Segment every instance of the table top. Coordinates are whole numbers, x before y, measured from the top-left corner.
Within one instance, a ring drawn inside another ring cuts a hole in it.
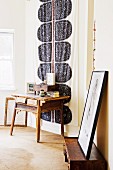
[[[70,98],[70,96],[65,96],[53,97],[49,96],[41,97],[39,95],[24,93],[26,94],[12,94],[12,96],[18,98],[16,97],[29,99],[36,100],[44,101],[57,100],[62,100]]]

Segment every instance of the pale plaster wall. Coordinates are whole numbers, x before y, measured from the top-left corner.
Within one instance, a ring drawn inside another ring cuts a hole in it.
[[[79,102],[78,106],[79,108],[79,126],[81,122],[81,118],[83,113],[85,98],[86,94],[86,87],[87,89],[86,85],[87,69],[87,59],[88,39],[87,41],[88,35],[88,0],[85,1],[79,0],[79,77],[78,75],[79,79],[79,92],[78,90]]]
[[[23,92],[25,88],[24,86],[25,78],[25,0],[0,0],[0,29],[14,29],[15,32],[14,37],[15,45],[14,49],[15,65],[15,77],[16,91],[20,92]],[[4,115],[5,97],[15,92],[15,91],[0,91],[0,124],[3,124]],[[11,119],[11,116],[8,118]]]
[[[26,42],[25,47],[25,58],[26,62],[25,73],[25,87],[27,82],[35,82],[35,58],[37,50],[36,47],[36,19],[38,16],[38,11],[36,11],[36,7],[37,3],[36,3],[37,1],[36,0],[28,1],[26,0],[25,7],[25,16],[26,20],[25,31]]]
[[[101,151],[108,162],[108,169],[111,170],[113,169],[113,112],[113,85],[113,1],[111,0],[95,0],[94,3],[95,3],[94,10],[94,18],[96,21],[96,43],[95,62],[95,66],[96,70],[108,70],[109,72],[107,90],[106,88],[104,98],[103,102],[99,118],[97,133],[97,145]]]

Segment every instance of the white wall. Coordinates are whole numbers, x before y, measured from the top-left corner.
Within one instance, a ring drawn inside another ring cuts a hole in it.
[[[25,0],[0,0],[0,29],[14,29],[15,31],[14,40],[15,45],[14,49],[15,65],[15,73],[16,91],[23,92],[25,88],[24,85],[25,85],[24,81],[25,83]],[[11,94],[15,92],[13,91],[0,91],[0,124],[3,124],[4,114],[5,97],[10,95]]]
[[[108,162],[108,169],[112,170],[113,168],[113,1],[111,0],[95,0],[95,6],[94,11],[95,15],[94,19],[96,20],[96,43],[95,64],[96,70],[109,70],[108,86],[106,92],[105,90],[105,94],[103,102],[99,120],[97,132],[97,144],[99,148]]]
[[[79,124],[81,123],[81,119],[83,112],[85,99],[86,87],[87,68],[87,59],[88,39],[87,41],[88,35],[88,0],[84,1],[83,0],[79,0],[79,77],[78,75],[79,79],[79,89],[78,93],[79,99]]]
[[[38,11],[36,11],[37,7],[36,8],[37,2],[36,0],[29,0],[31,1],[26,1],[25,8],[25,16],[26,20],[25,33],[26,40],[25,49],[25,60],[26,64],[25,71],[25,90],[27,90],[27,86],[26,86],[28,82],[34,83],[35,81],[36,68],[36,64],[35,60],[37,55],[36,53],[38,50],[36,48],[36,30],[37,32],[36,25],[36,17],[38,17]],[[35,129],[36,125],[36,118],[34,114],[30,113],[28,115],[28,126],[34,127]]]
[[[37,53],[36,46],[36,17],[38,17],[38,11],[36,11],[36,4],[37,6],[36,0],[32,0],[30,1],[26,1],[25,11],[26,25],[25,29],[26,45],[25,47],[26,51],[25,49],[26,56],[25,54],[26,58],[25,56],[26,63],[25,74],[25,83],[29,82],[33,82],[34,84],[35,80],[35,68],[36,66],[35,61],[36,51]]]

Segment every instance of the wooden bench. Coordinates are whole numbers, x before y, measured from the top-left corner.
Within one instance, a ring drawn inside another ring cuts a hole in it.
[[[77,140],[77,138],[63,138],[65,139],[64,152],[65,158],[65,162],[69,163],[68,164],[68,170],[107,170],[107,164],[105,160],[98,149],[95,144],[93,144],[91,152],[90,158],[88,161],[85,157],[83,153]]]

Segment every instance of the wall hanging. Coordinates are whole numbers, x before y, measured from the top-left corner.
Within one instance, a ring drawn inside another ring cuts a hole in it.
[[[72,97],[68,100],[64,100],[64,123],[66,124],[73,123],[74,121],[74,125],[78,125],[78,0],[38,0],[37,13],[37,47],[36,70],[36,82],[40,82],[46,78],[47,73],[55,73],[55,83],[60,85],[59,86],[59,91],[60,95],[69,95]],[[52,117],[51,112],[47,112],[49,113],[42,113],[42,119],[46,120],[47,121],[51,121]],[[60,115],[58,111],[55,111],[54,121],[57,123],[60,123]]]

